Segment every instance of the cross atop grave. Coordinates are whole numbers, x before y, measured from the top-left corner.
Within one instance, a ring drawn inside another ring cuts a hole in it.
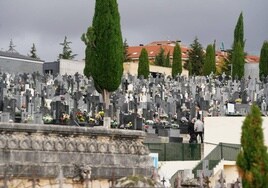
[[[224,177],[223,170],[221,170],[221,172],[219,176],[218,182],[220,186],[220,188],[226,188],[226,184],[225,186],[226,181]]]
[[[28,105],[31,101],[31,99],[32,95],[30,90],[28,88],[24,94],[25,98],[26,102],[25,100],[26,104],[25,103],[26,107],[25,105],[26,108],[26,112],[30,111],[29,110],[29,106]]]
[[[130,84],[126,78],[125,81],[123,83],[123,91],[126,92],[128,91],[128,85]]]
[[[79,74],[77,71],[74,76],[75,76],[75,81],[77,85],[77,91],[79,91],[81,79],[80,80]]]
[[[72,97],[74,101],[74,110],[73,108],[74,112],[73,110],[74,114],[77,112],[78,108],[78,102],[82,96],[82,93],[80,91],[76,91],[75,93],[74,91],[74,95]]]

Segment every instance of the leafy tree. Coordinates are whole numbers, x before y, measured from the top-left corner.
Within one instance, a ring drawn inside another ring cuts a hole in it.
[[[233,78],[238,77],[238,79],[241,79],[244,75],[244,52],[242,47],[240,43],[241,42],[237,42],[234,47],[232,55],[232,62],[231,60],[232,66],[232,76]]]
[[[219,75],[223,74],[223,71],[226,75],[230,75],[229,64],[229,63],[228,59],[227,59],[223,57],[219,57],[219,61],[218,59],[216,69],[216,74]]]
[[[138,77],[140,78],[142,76],[146,79],[148,78],[149,74],[149,64],[148,53],[146,49],[144,48],[143,48],[139,57],[138,72]]]
[[[238,155],[236,163],[238,167],[238,172],[242,178],[242,182],[243,188],[263,188],[268,187],[268,157],[267,148],[264,144],[264,138],[262,126],[262,122],[261,113],[258,107],[254,104],[251,108],[251,112],[248,114],[243,123],[242,130],[241,141],[241,145],[242,149]]]
[[[155,65],[162,66],[166,65],[165,64],[165,60],[166,62],[165,57],[165,53],[164,55],[165,52],[163,48],[161,46],[159,53],[156,55],[155,60]]]
[[[89,49],[86,54],[87,58],[94,57],[90,62],[90,72],[94,81],[95,86],[98,92],[102,93],[103,99],[105,104],[104,108],[105,112],[109,107],[110,101],[109,94],[118,88],[121,83],[121,79],[123,72],[123,67],[124,53],[123,42],[120,23],[120,17],[118,9],[118,5],[116,0],[96,0],[94,18],[93,16],[92,31],[90,41],[91,44],[86,46],[90,48]],[[107,113],[104,114],[107,116]]]
[[[201,44],[198,42],[198,38],[196,37],[193,42],[190,46],[190,49],[188,53],[189,59],[184,65],[184,68],[188,70],[189,71],[189,75],[203,75],[204,56],[203,48]]]
[[[31,48],[30,55],[28,55],[32,58],[38,59],[38,57],[36,53],[36,48],[34,42],[33,45]]]
[[[74,57],[78,54],[73,54],[73,53],[69,45],[69,44],[73,43],[68,41],[67,42],[67,37],[65,36],[63,43],[60,43],[60,45],[64,47],[63,48],[62,54],[59,54],[59,59],[67,59],[71,60],[75,58]]]
[[[212,71],[214,74],[216,70],[215,58],[215,54],[214,50],[213,45],[209,44],[206,49],[205,61],[203,69],[203,74],[206,75],[210,75]]]
[[[268,41],[264,41],[264,42],[261,49],[259,64],[259,79],[262,80],[268,76]]]
[[[176,43],[176,44],[173,51],[173,56],[172,71],[172,76],[174,79],[177,75],[182,73],[182,58],[181,49],[178,43]]]
[[[89,78],[91,75],[92,65],[95,60],[95,56],[94,52],[95,46],[94,41],[95,43],[95,38],[94,31],[93,27],[89,27],[87,31],[87,33],[82,34],[81,39],[85,44],[86,45],[85,54],[85,67],[83,71],[84,75]]]
[[[165,63],[164,66],[166,67],[170,67],[170,52],[168,52],[165,59]]]
[[[236,26],[234,32],[234,40],[232,50],[230,55],[232,66],[232,76],[233,78],[237,76],[238,76],[238,79],[241,79],[244,75],[244,61],[245,57],[244,48],[245,44],[244,37],[243,15],[244,14],[240,13]]]
[[[123,44],[124,50],[124,62],[128,62],[132,59],[130,59],[130,54],[128,52],[128,46],[127,39],[125,39]]]

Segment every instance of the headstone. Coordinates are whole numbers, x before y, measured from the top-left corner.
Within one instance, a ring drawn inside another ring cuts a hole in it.
[[[10,114],[7,112],[2,112],[1,115],[1,122],[6,122],[4,123],[9,122],[10,118]]]

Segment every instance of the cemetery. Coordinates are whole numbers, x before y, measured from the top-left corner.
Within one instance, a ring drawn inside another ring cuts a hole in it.
[[[13,10],[14,4],[5,3],[8,12],[3,11],[3,22],[7,17],[8,21],[3,24],[3,44],[8,36],[22,41],[24,50],[29,41],[36,39],[41,51],[48,59],[50,53],[56,53],[53,43],[65,32],[64,42],[58,44],[62,47],[62,52],[48,62],[42,61],[33,42],[30,52],[27,56],[18,53],[12,40],[7,51],[0,50],[0,188],[16,187],[23,188],[35,187],[46,188],[89,188],[105,187],[114,188],[125,187],[148,188],[157,187],[182,188],[186,187],[219,188],[267,187],[268,181],[267,165],[268,123],[268,66],[268,42],[264,41],[258,57],[256,47],[262,34],[244,37],[243,11],[251,25],[247,26],[256,32],[264,29],[256,29],[264,16],[259,16],[256,22],[248,13],[249,5],[235,4],[225,17],[229,23],[236,11],[241,11],[233,35],[233,42],[230,49],[225,48],[224,42],[229,45],[229,26],[218,20],[219,11],[225,10],[226,2],[208,13],[206,8],[211,8],[215,5],[185,7],[172,1],[172,7],[168,3],[158,4],[156,8],[149,4],[151,16],[148,21],[131,16],[145,16],[148,12],[148,7],[137,4],[138,10],[132,5],[130,10],[135,12],[124,11],[121,18],[117,1],[95,1],[95,10],[85,11],[83,7],[93,8],[90,0],[90,7],[75,3],[78,7],[68,3],[54,3],[54,6],[42,6],[31,3],[31,11],[23,4],[18,5],[22,11]],[[208,44],[205,50],[196,35],[190,46],[183,45],[179,39],[189,41],[188,35],[212,26],[213,28],[201,33],[202,39]],[[129,46],[126,37],[123,41],[125,32],[137,42],[139,39],[166,38],[166,41],[155,41],[145,45],[141,43],[137,46]],[[73,52],[66,34],[74,41],[76,51],[83,51],[83,55]],[[89,12],[93,23],[84,25],[84,14]],[[126,5],[120,3],[121,10],[129,6],[129,1]],[[205,27],[198,23],[207,20]],[[81,48],[77,40],[83,43],[85,48]],[[174,22],[174,17],[179,24],[169,24]],[[185,19],[185,15],[189,16],[194,19]],[[164,20],[164,26],[158,23]],[[164,11],[166,4],[169,11]],[[81,33],[81,25],[85,33]],[[81,14],[71,14],[77,12]]]
[[[130,134],[129,130],[138,130],[145,133],[142,137],[144,137],[143,143],[148,147],[151,152],[155,150],[156,144],[162,143],[166,144],[189,143],[188,137],[184,136],[188,134],[188,125],[192,118],[199,116],[202,120],[206,117],[223,117],[246,116],[252,103],[256,102],[259,106],[262,112],[263,116],[267,116],[268,83],[264,78],[262,82],[256,79],[245,78],[241,80],[236,79],[232,80],[225,74],[219,76],[211,75],[207,77],[193,77],[177,76],[175,80],[168,76],[156,74],[154,78],[151,74],[148,79],[139,79],[135,76],[126,73],[122,79],[121,85],[116,92],[111,93],[110,98],[111,103],[108,111],[108,115],[112,120],[108,130],[116,130],[121,131],[116,134]],[[0,96],[1,126],[8,128],[8,124],[14,125],[19,129],[27,130],[27,125],[32,129],[46,131],[48,127],[55,129],[60,129],[63,135],[69,135],[65,131],[78,128],[87,129],[91,130],[95,132],[104,125],[104,120],[103,100],[101,95],[95,90],[92,78],[87,78],[77,73],[73,75],[54,75],[48,74],[42,75],[38,73],[4,73],[0,72]],[[163,153],[159,156],[162,160],[200,160],[201,149],[199,144],[192,157],[184,155],[180,158],[176,157],[177,153],[167,156]],[[58,172],[54,171],[54,175]],[[5,132],[8,130],[1,130]]]
[[[267,113],[268,91],[268,84],[265,80],[261,82],[256,79],[247,78],[240,80],[232,80],[226,75],[203,77],[191,77],[179,76],[175,79],[158,74],[156,77],[151,76],[147,79],[139,79],[127,73],[122,80],[122,84],[117,91],[111,93],[110,98],[111,103],[109,107],[108,116],[112,119],[111,128],[143,130],[149,133],[159,134],[162,135],[168,132],[163,130],[177,129],[183,134],[187,133],[187,122],[198,115],[202,118],[208,116],[245,116],[249,110],[250,105],[256,101],[265,117]],[[74,75],[42,75],[38,73],[28,73],[18,74],[0,73],[0,100],[1,122],[33,123],[42,124],[54,124],[76,126],[102,126],[104,114],[102,96],[98,93],[94,87],[93,80],[77,73]]]

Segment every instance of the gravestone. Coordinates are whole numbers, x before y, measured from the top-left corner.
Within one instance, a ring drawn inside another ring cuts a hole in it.
[[[7,112],[2,112],[1,115],[1,122],[9,122],[10,118],[10,114]]]

